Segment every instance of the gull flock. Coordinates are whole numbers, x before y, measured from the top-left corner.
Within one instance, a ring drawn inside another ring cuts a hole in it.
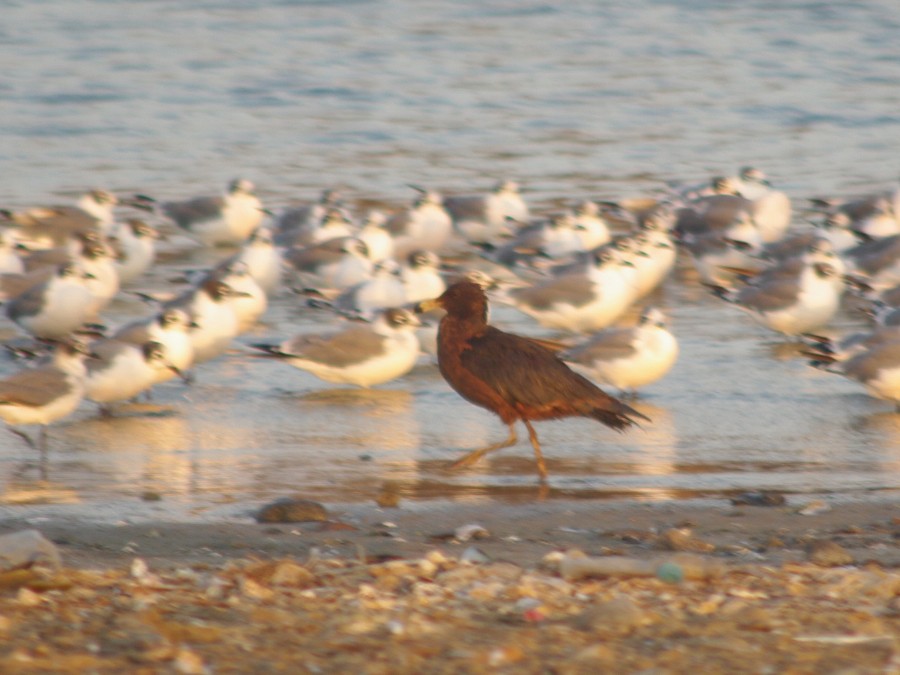
[[[44,449],[47,426],[73,413],[85,399],[98,405],[103,415],[175,377],[190,382],[194,373],[236,348],[235,338],[255,329],[274,298],[285,299],[308,312],[341,319],[334,330],[267,336],[265,341],[240,346],[240,356],[275,358],[331,383],[369,388],[402,377],[419,364],[434,364],[436,317],[419,317],[411,310],[418,302],[438,297],[454,280],[472,280],[488,291],[492,304],[510,306],[553,334],[558,357],[596,382],[629,397],[667,375],[678,359],[679,345],[654,297],[676,268],[686,271],[678,281],[701,285],[722,300],[722,320],[739,320],[742,313],[785,340],[796,342],[814,366],[859,382],[871,396],[900,405],[900,186],[851,197],[812,196],[801,201],[772,186],[763,171],[748,166],[730,176],[716,176],[696,184],[662,184],[656,196],[617,202],[575,201],[555,212],[534,213],[513,180],[503,180],[481,193],[453,195],[414,185],[415,199],[393,208],[361,210],[335,188],[323,191],[319,199],[275,209],[261,202],[254,184],[243,177],[230,182],[221,194],[172,200],[91,190],[74,203],[0,210],[0,298],[5,316],[21,335],[6,345],[24,364],[0,382],[0,415],[17,434]],[[180,284],[146,291],[141,286],[158,261],[162,237],[172,245],[210,247],[219,263],[186,273]],[[844,337],[829,333],[829,326],[841,308],[866,314],[869,330]],[[145,316],[119,322],[111,302],[131,292],[149,302]],[[38,425],[40,437],[31,440],[18,426]]]

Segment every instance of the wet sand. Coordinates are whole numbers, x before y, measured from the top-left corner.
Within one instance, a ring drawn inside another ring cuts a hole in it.
[[[258,523],[250,517],[257,505],[235,509],[248,514],[247,518],[191,523],[152,522],[108,524],[63,516],[11,517],[0,520],[0,533],[35,527],[59,545],[66,565],[83,568],[104,568],[125,564],[138,555],[153,566],[166,567],[252,556],[267,557],[290,556],[303,561],[315,547],[320,555],[356,558],[418,557],[437,547],[452,556],[474,543],[492,559],[504,559],[526,567],[536,565],[548,552],[577,548],[593,555],[616,554],[646,556],[665,549],[659,537],[672,528],[690,530],[692,537],[712,544],[710,554],[728,560],[777,564],[805,560],[809,543],[826,537],[839,542],[860,564],[872,561],[888,567],[900,566],[900,549],[893,538],[900,536],[900,497],[833,501],[805,495],[799,498],[788,497],[784,506],[735,506],[728,500],[704,500],[660,502],[590,501],[524,501],[518,504],[435,502],[401,502],[397,508],[382,508],[374,504],[325,504],[330,522]],[[482,526],[490,535],[476,541],[459,542],[452,535],[458,528],[474,524]]]

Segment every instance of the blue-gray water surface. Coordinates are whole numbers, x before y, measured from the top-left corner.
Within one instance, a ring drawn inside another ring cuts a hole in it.
[[[809,195],[852,194],[895,185],[900,175],[900,12],[891,0],[720,3],[700,0],[577,1],[554,4],[524,0],[199,1],[32,0],[5,4],[0,36],[0,207],[68,202],[92,186],[168,199],[216,193],[235,175],[253,179],[270,208],[313,200],[325,188],[339,186],[350,201],[372,200],[398,208],[412,200],[411,182],[452,194],[483,191],[499,178],[516,178],[535,212],[585,198],[612,199],[660,194],[666,180],[698,181],[751,164],[762,169],[800,205]],[[149,416],[133,410],[102,420],[90,404],[52,430],[44,482],[34,452],[11,434],[0,434],[0,497],[13,511],[23,502],[60,501],[98,517],[153,513],[184,518],[297,493],[325,501],[369,501],[389,484],[407,499],[528,499],[536,478],[527,441],[463,473],[447,474],[441,467],[461,451],[504,436],[502,423],[452,393],[427,357],[409,376],[371,391],[338,389],[283,364],[251,358],[240,344],[286,335],[333,321],[284,294],[274,301],[261,326],[239,340],[232,354],[200,367],[193,387],[168,384],[156,388]],[[551,474],[551,495],[578,498],[689,499],[764,488],[806,495],[893,494],[900,486],[900,415],[853,383],[810,368],[773,335],[709,294],[682,268],[653,299],[670,315],[683,352],[674,370],[635,404],[654,421],[622,436],[586,419],[539,424]],[[178,268],[210,264],[225,253],[204,251],[175,238],[166,261],[138,286],[159,291]],[[494,322],[521,333],[548,334],[514,309],[497,308]],[[112,324],[149,310],[125,295],[104,316]],[[860,316],[846,311],[836,329],[862,325]],[[162,502],[139,502],[147,491],[164,496]],[[3,373],[19,367],[4,359]]]

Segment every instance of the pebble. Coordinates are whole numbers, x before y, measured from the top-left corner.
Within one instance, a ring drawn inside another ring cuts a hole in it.
[[[668,583],[681,583],[684,579],[684,570],[678,564],[671,562],[664,562],[656,568],[656,576],[661,580]]]
[[[435,540],[446,541],[466,542],[475,539],[485,539],[491,536],[490,532],[483,526],[479,524],[466,524],[456,528],[451,532],[441,532],[431,535],[430,538]]]
[[[306,499],[283,498],[262,507],[256,516],[256,521],[262,523],[316,522],[322,522],[328,520],[328,512],[322,504]]]
[[[808,557],[811,562],[822,567],[836,567],[840,566],[851,565],[855,562],[853,556],[845,549],[840,545],[833,541],[829,540],[818,540],[809,545],[808,550]]]
[[[474,539],[485,539],[490,537],[490,532],[483,526],[479,524],[468,524],[458,527],[454,532],[454,537],[457,541],[464,542]]]
[[[797,513],[801,515],[808,516],[816,515],[830,511],[831,507],[828,503],[821,500],[815,500],[810,502],[798,509]]]
[[[474,564],[483,564],[491,561],[490,557],[475,546],[470,546],[463,551],[463,552],[460,556],[460,561],[467,562]]]
[[[57,547],[37,530],[29,529],[0,536],[0,571],[11,570],[29,566],[37,562],[44,562],[59,570],[61,566],[61,558]]]
[[[298,649],[304,654],[300,667],[311,672],[554,672],[564,675],[600,672],[710,672],[745,672],[749,662],[757,672],[782,672],[799,663],[796,672],[894,672],[900,574],[892,569],[854,568],[821,569],[806,561],[783,566],[735,564],[694,553],[660,553],[640,558],[587,557],[582,553],[548,554],[546,562],[590,564],[588,578],[603,570],[605,578],[567,581],[550,572],[525,569],[505,561],[473,565],[435,549],[422,558],[364,564],[358,559],[331,559],[312,551],[305,565],[292,560],[232,560],[221,564],[156,571],[160,582],[150,588],[140,583],[150,573],[139,560],[117,570],[43,572],[38,584],[0,597],[0,637],[23,648],[0,650],[0,672],[119,672],[125,659],[137,670],[209,674],[235,668],[244,672],[265,661],[271,671],[296,672]],[[684,571],[686,583],[666,586],[658,581],[668,567]],[[55,618],[53,640],[46,639],[48,617]]]
[[[689,529],[683,528],[673,528],[663,532],[659,539],[659,547],[674,551],[703,552],[709,552],[715,550],[715,545],[705,541],[695,538]]]
[[[390,483],[384,485],[375,497],[375,501],[378,506],[382,508],[395,508],[399,507],[401,501],[400,490],[396,484]]]
[[[757,492],[747,492],[738,495],[730,499],[731,505],[738,505],[761,506],[766,507],[781,506],[786,504],[786,499],[784,495],[777,492],[763,491]]]
[[[17,595],[17,600],[20,605],[27,607],[34,607],[42,603],[41,595],[27,588],[19,588]]]
[[[597,603],[587,608],[576,620],[576,624],[579,628],[589,631],[597,637],[611,637],[624,635],[644,625],[651,623],[650,616],[631,599],[621,595],[609,600]]]
[[[181,647],[176,655],[173,664],[175,670],[179,673],[186,675],[205,675],[208,671],[199,655],[185,647]]]

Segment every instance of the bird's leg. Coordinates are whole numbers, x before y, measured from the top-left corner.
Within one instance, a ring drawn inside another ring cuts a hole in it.
[[[39,464],[39,472],[40,480],[44,482],[48,481],[48,459],[46,450],[45,448],[41,450],[41,454]]]
[[[535,453],[537,467],[541,483],[546,483],[548,475],[545,462],[542,453],[539,441],[535,431],[528,419],[522,419],[529,433],[529,437]]]
[[[514,445],[517,441],[517,437],[514,426],[515,422],[509,423],[509,435],[507,439],[470,452],[450,465],[453,469],[468,466],[476,462],[483,457],[487,453]]]
[[[33,440],[24,432],[19,430],[8,426],[8,430],[25,441],[31,448],[35,448],[36,446]]]

